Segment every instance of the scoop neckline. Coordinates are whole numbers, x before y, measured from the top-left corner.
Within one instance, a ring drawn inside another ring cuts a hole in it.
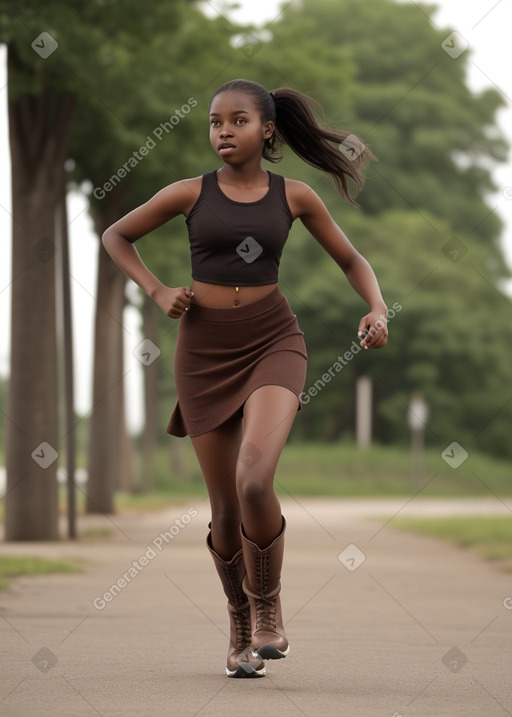
[[[232,199],[225,194],[220,187],[217,174],[219,170],[214,170],[214,179],[215,185],[218,191],[226,200],[234,204],[241,205],[254,205],[258,204],[262,202],[269,196],[272,186],[272,173],[268,170],[264,170],[268,173],[269,181],[268,189],[264,196],[257,200],[249,202],[242,202]]]

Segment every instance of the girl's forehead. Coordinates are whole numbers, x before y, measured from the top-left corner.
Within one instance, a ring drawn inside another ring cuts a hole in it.
[[[238,90],[227,90],[220,93],[213,98],[210,105],[210,112],[221,111],[231,111],[244,110],[249,111],[257,109],[253,97],[248,93]]]

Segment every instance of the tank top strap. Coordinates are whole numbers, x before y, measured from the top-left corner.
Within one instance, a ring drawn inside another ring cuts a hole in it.
[[[285,178],[281,175],[270,172],[271,176],[271,190],[278,194],[284,206],[289,210],[289,207],[286,195]]]
[[[215,175],[217,170],[212,170],[202,175],[201,195],[208,196],[208,197],[214,194],[215,188],[216,179]]]

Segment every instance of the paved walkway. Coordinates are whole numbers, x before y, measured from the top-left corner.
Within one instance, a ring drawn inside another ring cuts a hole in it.
[[[86,573],[18,578],[0,597],[0,713],[3,717],[100,716],[260,717],[264,715],[397,717],[512,716],[512,577],[471,553],[430,538],[406,534],[393,528],[392,515],[405,506],[405,501],[305,500],[282,502],[288,525],[283,582],[283,608],[291,650],[287,659],[267,663],[267,677],[257,680],[232,680],[224,676],[227,624],[225,601],[204,541],[210,513],[204,500],[141,516],[86,517],[80,520],[81,533],[97,526],[112,531],[108,538],[85,537],[75,543],[1,543],[0,553],[76,558],[86,563]],[[432,513],[451,502],[424,501],[422,510]],[[482,511],[482,501],[466,501],[464,512]],[[487,511],[509,510],[494,500]],[[412,504],[400,514],[412,514]]]

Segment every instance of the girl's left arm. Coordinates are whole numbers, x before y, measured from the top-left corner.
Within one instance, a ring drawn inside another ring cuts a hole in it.
[[[290,193],[291,203],[295,216],[300,218],[306,228],[341,268],[353,288],[370,305],[370,312],[361,318],[358,328],[359,337],[366,331],[367,335],[359,342],[363,348],[379,348],[387,345],[387,309],[375,273],[366,259],[355,249],[341,229],[333,220],[321,199],[311,188],[300,182],[293,182]]]

